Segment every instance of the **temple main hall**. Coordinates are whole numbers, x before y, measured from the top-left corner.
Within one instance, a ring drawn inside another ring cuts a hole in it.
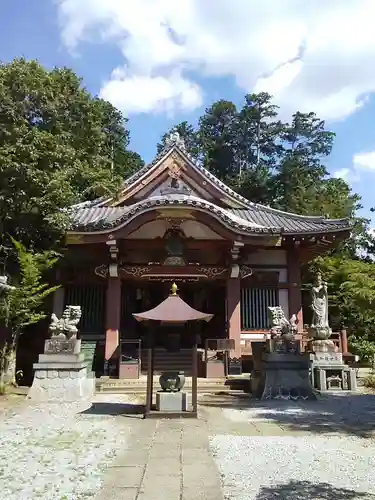
[[[168,296],[172,283],[177,283],[180,297],[193,308],[214,315],[209,323],[188,324],[180,329],[180,344],[177,349],[164,348],[168,332],[161,324],[155,339],[155,372],[170,369],[184,369],[184,359],[191,360],[191,337],[195,335],[201,352],[200,367],[202,376],[209,376],[207,369],[207,352],[225,353],[224,374],[241,372],[244,359],[251,357],[252,343],[262,341],[269,330],[268,306],[282,306],[286,317],[297,316],[299,330],[303,329],[301,282],[301,265],[331,248],[350,234],[349,221],[287,213],[251,202],[235,192],[189,156],[179,134],[171,134],[164,148],[153,161],[125,180],[120,191],[113,196],[76,205],[70,208],[71,226],[66,238],[68,250],[59,266],[58,281],[62,286],[54,295],[53,311],[59,316],[66,305],[80,305],[82,309],[80,332],[83,346],[97,376],[134,377],[147,370],[146,352],[150,325],[135,320],[133,314],[152,309]]]

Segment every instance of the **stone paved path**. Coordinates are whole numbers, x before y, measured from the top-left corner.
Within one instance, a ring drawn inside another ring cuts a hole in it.
[[[210,451],[207,425],[204,419],[196,420],[146,420],[134,419],[132,423],[132,435],[128,449],[115,460],[106,472],[103,489],[94,500],[222,500],[223,498],[218,470]]]

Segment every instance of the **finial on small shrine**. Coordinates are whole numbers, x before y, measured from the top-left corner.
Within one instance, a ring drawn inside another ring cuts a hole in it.
[[[178,288],[176,284],[174,282],[171,287],[171,294],[172,296],[176,296],[177,294]]]

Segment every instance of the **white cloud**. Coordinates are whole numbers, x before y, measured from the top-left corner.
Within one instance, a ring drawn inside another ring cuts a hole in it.
[[[343,168],[338,170],[333,173],[333,177],[341,178],[347,182],[352,183],[360,181],[361,175],[365,172],[375,172],[375,151],[370,152],[364,152],[353,155],[353,164],[352,168]]]
[[[353,156],[353,160],[354,168],[357,170],[366,170],[375,171],[375,151],[371,152],[369,152],[359,153]]]
[[[172,75],[168,78],[161,76],[150,77],[148,76],[129,75],[125,72],[121,71],[115,71],[112,75],[109,81],[105,83],[100,93],[100,97],[111,102],[118,108],[124,110],[131,110],[135,113],[149,112],[151,110],[157,112],[164,111],[169,114],[173,114],[174,110],[188,111],[200,106],[203,102],[201,90],[199,86],[188,80],[183,78],[178,74]]]
[[[335,120],[342,119],[362,106],[370,93],[375,92],[375,39],[373,25],[375,14],[375,0],[317,0],[310,2],[299,0],[231,0],[76,0],[58,0],[63,42],[71,49],[76,49],[80,43],[91,40],[115,44],[123,52],[124,60],[120,80],[115,71],[101,93],[120,105],[125,112],[186,110],[193,109],[202,103],[198,88],[191,75],[233,76],[243,92],[266,90],[272,92],[285,113],[314,110],[323,118]],[[120,95],[128,91],[128,96]]]
[[[349,184],[357,182],[361,179],[360,178],[356,169],[343,168],[341,169],[337,169],[339,170],[333,172],[332,176],[336,178],[340,178],[349,183]]]

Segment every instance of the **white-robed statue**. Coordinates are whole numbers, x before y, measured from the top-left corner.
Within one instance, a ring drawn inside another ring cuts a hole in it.
[[[331,334],[331,329],[329,325],[328,314],[328,294],[327,283],[323,281],[320,272],[317,276],[316,283],[312,288],[312,301],[311,305],[313,312],[312,322],[310,330],[313,335],[316,339],[328,339]]]
[[[329,326],[328,319],[328,296],[327,283],[322,281],[322,278],[320,274],[317,275],[316,285],[312,287],[312,305],[311,305],[313,312],[312,327],[324,327]]]

